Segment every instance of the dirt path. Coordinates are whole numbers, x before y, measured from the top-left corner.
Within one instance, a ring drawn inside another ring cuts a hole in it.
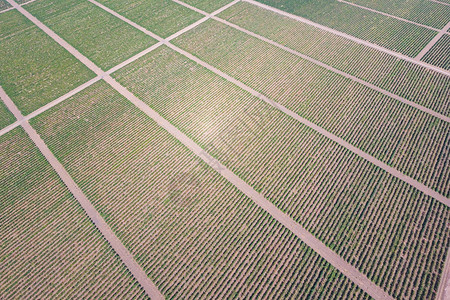
[[[383,12],[367,7],[350,2],[343,0],[336,0],[336,1],[349,5],[365,10],[373,12],[382,15],[392,18],[421,27],[434,31],[439,32],[439,29],[429,26],[419,23],[406,19],[393,15]]]
[[[429,42],[415,58],[415,60],[420,61],[425,55],[434,45],[444,34],[448,34],[448,32],[447,32],[450,27],[450,21],[440,32]]]
[[[306,19],[286,12],[253,0],[242,0],[262,8],[301,22],[315,27],[334,34],[345,38],[353,41],[360,44],[364,45],[383,52],[398,58],[415,64],[448,76],[450,76],[450,71],[445,70],[427,63],[423,62],[397,52],[388,49],[370,42],[355,37],[350,35],[328,27],[319,24]]]

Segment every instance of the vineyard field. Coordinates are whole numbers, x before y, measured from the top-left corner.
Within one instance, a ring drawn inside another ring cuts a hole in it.
[[[377,1],[369,0],[346,0],[349,2],[373,9],[415,22],[439,29],[443,28],[447,24],[450,19],[450,7],[439,3],[428,0],[375,0]]]
[[[185,27],[197,21],[204,16],[170,0],[155,0],[151,1],[145,0],[98,0],[97,2],[101,3],[111,9],[150,31],[164,38],[168,37]]]
[[[0,299],[45,299],[94,298],[123,299],[124,296],[135,299],[149,299],[85,214],[82,209],[32,142],[21,128],[17,128],[0,137],[0,165],[9,167],[0,169],[0,193],[2,197],[0,204],[0,234],[2,238],[0,256],[1,267],[0,286]]]
[[[440,271],[443,267],[450,236],[446,226],[450,213],[447,207],[372,165],[230,83],[168,48],[162,47],[113,74],[118,81],[225,165],[232,171],[306,228],[323,242],[396,298],[430,297],[436,294]]]
[[[63,95],[94,77],[94,73],[92,72],[68,52],[60,46],[17,11],[13,10],[0,14],[0,84],[25,116],[51,101]]]
[[[449,123],[407,105],[344,77],[327,70],[276,47],[215,21],[207,21],[174,41],[174,44],[216,67],[268,97],[357,147],[429,186],[448,197],[450,193],[450,171],[448,158],[443,163],[441,158],[450,156],[450,139],[447,133],[450,129]]]
[[[251,296],[283,298],[287,295],[297,298],[309,297],[314,298],[337,296],[344,298],[367,299],[366,295],[349,280],[333,268],[303,243],[212,169],[104,82],[100,82],[33,119],[31,123],[120,239],[167,298],[184,299],[203,296],[218,299],[234,297],[247,298]],[[277,271],[265,276],[273,268]]]
[[[450,70],[450,35],[443,35],[431,49],[427,53],[422,60],[426,62],[440,67],[447,70]],[[450,96],[450,92],[447,97],[447,103]]]
[[[333,0],[319,0],[315,1],[297,0],[258,0],[258,2],[274,7],[292,14],[300,16],[320,24],[376,44],[411,57],[415,57],[428,43],[435,35],[436,31],[422,27],[373,12],[366,10]]]
[[[183,2],[209,13],[211,13],[233,1],[234,0],[185,0]]]
[[[388,54],[375,49],[352,41],[309,25],[261,8],[246,2],[240,2],[223,12],[218,16],[230,22],[322,62],[377,86],[444,115],[450,116],[450,105],[444,96],[450,94],[450,77],[409,62],[404,61]],[[272,26],[265,26],[268,22]]]
[[[39,0],[27,5],[26,9],[66,41],[73,46],[103,70],[107,70],[149,47],[157,41],[91,3],[87,1],[69,0]]]

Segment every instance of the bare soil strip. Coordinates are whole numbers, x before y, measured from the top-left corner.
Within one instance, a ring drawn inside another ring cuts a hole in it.
[[[287,215],[281,211],[236,175],[225,167],[221,165],[220,174],[232,183],[254,201],[258,205],[270,214],[277,220],[289,229],[303,241],[336,268],[354,282],[375,299],[394,299],[355,268],[317,239]],[[204,157],[204,150],[175,127],[113,79],[110,75],[105,75],[101,70],[69,44],[64,41],[52,31],[23,9],[18,9],[27,17],[47,33],[76,57],[84,63],[111,85],[115,89],[150,117],[192,151],[209,165],[216,169],[220,163],[214,159]],[[71,189],[76,197],[81,197],[79,201],[85,205],[90,205],[92,210],[86,211],[93,214],[93,220],[96,225],[100,222],[98,213],[74,182],[70,176],[52,154],[45,144],[26,121],[23,125],[37,145],[42,149],[43,153],[49,155],[47,159],[51,160],[52,165],[61,177],[69,182],[65,184],[72,184]],[[140,272],[136,277],[142,285],[141,280],[147,279],[148,294],[156,299],[161,295],[154,285],[148,279],[144,272],[145,279]],[[160,41],[183,54],[182,50],[177,48],[161,38],[159,38]],[[118,247],[123,247],[120,251],[125,251],[129,254],[124,247],[107,226],[110,234],[117,239]],[[215,12],[210,16],[219,13],[240,0],[236,0],[225,7]],[[19,117],[23,118],[17,108],[15,109]],[[12,4],[19,6],[11,0],[7,0]],[[9,105],[15,106],[9,98]],[[127,259],[131,258],[133,263],[135,263],[130,254]],[[105,227],[108,224],[102,223]],[[138,271],[143,271],[138,267]],[[10,108],[14,111],[14,107]]]
[[[386,13],[370,8],[363,6],[350,2],[343,0],[336,0],[336,1],[349,5],[353,6],[382,15],[399,20],[405,22],[413,24],[417,26],[429,29],[435,31],[439,32],[440,29],[439,29],[429,26],[422,24],[406,19],[393,15]]]
[[[119,256],[123,262],[136,279],[141,285],[149,296],[153,299],[165,299],[162,295],[150,280],[145,273],[125,247],[115,235],[107,224],[76,184],[62,165],[52,153],[37,133],[23,117],[15,105],[0,86],[0,96],[8,108],[20,122],[23,128],[41,152],[57,173],[61,179],[83,208],[88,216],[111,246]]]
[[[415,60],[420,61],[424,56],[434,45],[444,34],[448,34],[448,32],[447,32],[450,27],[450,21],[443,29],[439,31],[439,32],[422,50],[415,58]]]
[[[370,42],[355,37],[350,35],[328,27],[319,24],[307,19],[297,16],[275,8],[261,3],[253,0],[242,0],[262,8],[276,13],[295,20],[315,27],[334,34],[345,38],[353,41],[360,44],[364,45],[383,52],[398,58],[415,64],[437,72],[450,77],[450,71],[445,70],[443,69],[424,62],[416,60],[416,59],[388,49]]]

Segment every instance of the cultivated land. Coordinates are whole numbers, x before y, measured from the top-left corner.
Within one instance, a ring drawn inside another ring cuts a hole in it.
[[[445,227],[437,225],[449,218],[449,210],[363,161],[274,109],[214,75],[207,70],[170,50],[160,48],[118,72],[116,78],[126,87],[222,162],[268,199],[290,215],[340,254],[346,257],[370,276],[392,289],[399,288],[388,281],[405,280],[406,286],[423,277],[416,272],[435,273],[428,267],[440,269],[443,265],[450,237]],[[428,261],[429,267],[409,264],[409,260],[420,261],[421,252],[436,251],[436,244],[441,244],[440,263]],[[424,238],[430,242],[427,247],[413,229],[415,223],[427,226],[430,235]],[[425,225],[424,211],[439,215],[426,221],[437,221]],[[413,267],[416,271],[407,272],[415,277],[407,279],[401,270]],[[430,282],[423,282],[424,294],[430,287]],[[401,246],[412,242],[417,245],[410,248]],[[384,272],[377,267],[381,264],[385,266]],[[405,255],[404,259],[390,259]],[[391,278],[382,272],[392,273]],[[440,243],[433,236],[439,236]],[[367,248],[369,242],[374,248]]]
[[[170,0],[156,0],[152,1],[144,0],[99,0],[98,2],[113,10],[156,34],[164,38],[165,38],[175,33],[185,27],[201,19],[202,15],[194,11],[180,5]]]
[[[2,238],[0,254],[1,269],[0,288],[0,297],[5,299],[20,298],[98,298],[119,299],[126,297],[137,299],[147,299],[146,295],[106,242],[94,228],[76,201],[32,142],[22,130],[18,128],[0,137],[0,192],[2,199],[0,206],[0,234]]]
[[[332,294],[339,294],[344,298],[363,298],[367,297],[344,277],[326,263],[266,213],[259,209],[247,198],[150,119],[104,82],[100,82],[34,119],[32,125],[53,151],[94,205],[165,295],[170,298],[189,298],[204,295],[214,298],[226,298],[234,296],[245,298],[251,295],[282,297],[289,295],[300,298],[305,297],[312,291],[321,291],[317,296],[328,297]],[[278,272],[272,276],[264,276],[269,269],[277,267]],[[74,130],[79,133],[78,137],[73,135]],[[307,279],[311,284],[303,284]]]
[[[448,0],[343,1],[240,0],[127,0],[42,0],[26,1],[0,0],[0,212],[0,245],[0,298],[65,298],[176,299],[180,298],[413,299],[446,299],[450,297],[450,77],[447,46],[450,21]]]
[[[68,92],[83,83],[94,77],[92,72],[17,11],[11,10],[0,15],[0,39],[1,43],[0,52],[0,84],[18,107],[24,115],[28,114],[51,101]]]

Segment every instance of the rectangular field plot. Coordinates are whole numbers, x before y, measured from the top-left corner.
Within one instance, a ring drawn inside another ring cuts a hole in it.
[[[333,0],[297,1],[299,0],[256,0],[259,2],[274,7],[292,14],[300,16],[320,24],[368,41],[409,56],[414,57],[421,51],[434,36],[437,32],[419,26],[366,10]]]
[[[26,8],[29,12],[49,27],[70,44],[91,60],[103,70],[107,70],[115,66],[152,45],[157,41],[128,24],[91,3],[87,1],[71,0],[41,0],[30,4]]]
[[[0,129],[1,129],[11,124],[16,121],[16,118],[14,116],[8,109],[3,102],[4,101],[0,101]]]
[[[104,82],[100,82],[33,119],[32,124],[113,230],[168,299],[188,299],[205,296],[215,299],[262,297],[326,298],[333,297],[364,299],[368,297],[291,233],[258,207],[254,203],[134,106]]]
[[[219,15],[221,18],[313,58],[389,91],[400,96],[447,116],[450,116],[450,105],[446,95],[450,94],[450,77],[430,70],[412,63],[405,62],[385,53],[322,30],[312,26],[280,15],[245,2],[241,2],[234,5]]]
[[[450,7],[445,5],[427,0],[350,0],[346,0],[349,2],[373,9],[422,24],[439,29],[443,28],[450,20]]]
[[[114,74],[117,80],[210,153],[269,200],[291,216],[332,249],[395,297],[400,298],[425,298],[436,294],[450,239],[448,224],[450,209],[358,157],[272,107],[168,48],[162,47],[147,55]]]
[[[220,23],[211,20],[200,25],[175,40],[175,44],[260,92],[274,101],[283,105],[314,123],[342,138],[357,147],[429,186],[448,197],[450,193],[450,160],[442,159],[450,156],[450,139],[447,133],[450,129],[450,124],[344,77],[327,70],[276,47]]]
[[[204,16],[192,10],[170,0],[99,0],[97,1],[150,31],[164,38],[165,38],[190,25],[203,17]]]
[[[183,2],[193,6],[204,11],[211,13],[224,6],[233,1],[234,0],[184,0]]]
[[[20,127],[0,137],[0,195],[2,195],[0,205],[0,234],[1,238],[0,257],[0,299],[97,299],[101,298],[114,299],[147,299],[146,295],[86,215],[82,209],[32,142]]]
[[[68,52],[18,12],[14,10],[0,14],[0,84],[25,116],[42,106],[63,95],[94,77],[94,73],[92,72]]]
[[[424,61],[442,68],[448,70],[450,69],[450,35],[443,35],[433,46],[426,54],[422,59]],[[448,93],[446,99],[448,103],[450,97]]]

